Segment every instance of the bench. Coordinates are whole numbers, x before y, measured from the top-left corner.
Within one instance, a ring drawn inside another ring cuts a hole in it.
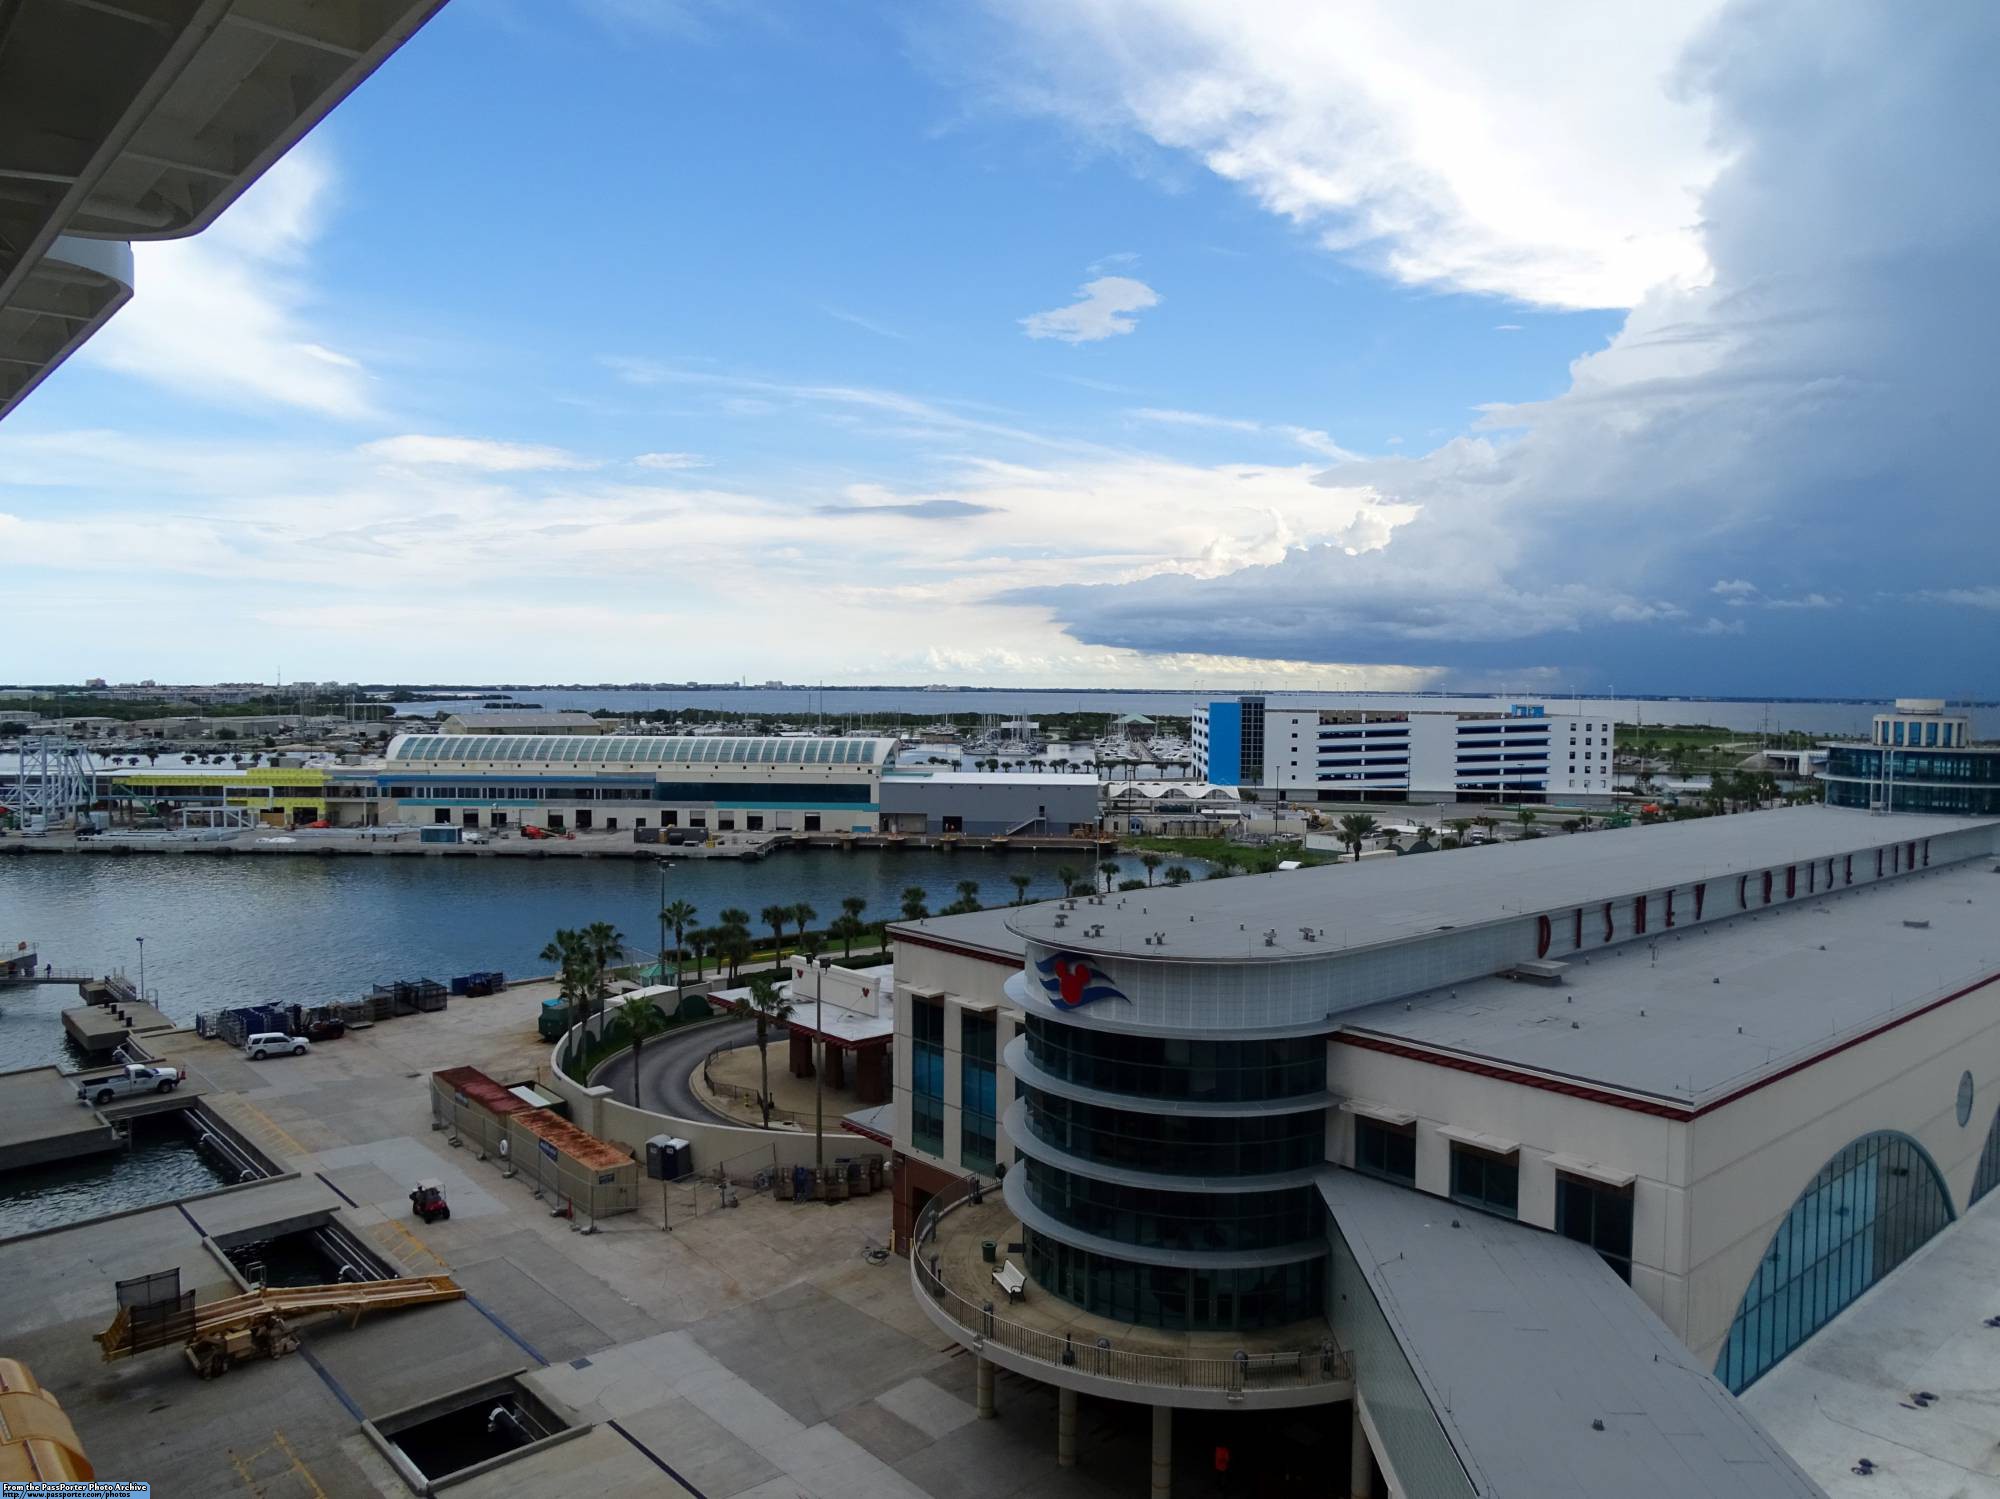
[[[992,1272],[992,1278],[1006,1293],[1010,1304],[1020,1302],[1024,1299],[1025,1283],[1026,1279],[1024,1273],[1010,1260],[1000,1269]]]

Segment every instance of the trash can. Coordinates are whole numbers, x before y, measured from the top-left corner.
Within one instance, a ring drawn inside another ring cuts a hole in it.
[[[983,1261],[990,1264],[997,1262],[997,1242],[989,1239],[980,1241]]]

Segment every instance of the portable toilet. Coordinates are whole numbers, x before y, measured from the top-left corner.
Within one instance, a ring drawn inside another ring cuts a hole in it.
[[[649,1138],[646,1147],[647,1176],[651,1179],[665,1181],[681,1180],[693,1173],[690,1141],[662,1134]]]

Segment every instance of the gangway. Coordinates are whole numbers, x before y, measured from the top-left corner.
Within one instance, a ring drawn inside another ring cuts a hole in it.
[[[220,1375],[233,1363],[255,1356],[275,1358],[296,1349],[299,1341],[288,1323],[298,1318],[329,1314],[344,1316],[352,1328],[367,1313],[463,1299],[465,1291],[447,1274],[385,1280],[296,1287],[270,1287],[197,1305],[170,1304],[164,1307],[121,1306],[109,1329],[94,1336],[107,1363],[159,1348],[182,1344],[191,1368],[204,1379]]]

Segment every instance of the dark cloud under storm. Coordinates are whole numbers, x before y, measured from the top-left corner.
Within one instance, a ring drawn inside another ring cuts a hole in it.
[[[1217,577],[1161,574],[1134,582],[1021,590],[1012,601],[1045,606],[1076,639],[1096,645],[1347,662],[1444,665],[1465,680],[1539,668],[1581,686],[1753,693],[1991,692],[1999,688],[2000,546],[1989,443],[2000,313],[1993,286],[2000,217],[2000,89],[2000,7],[1753,3],[1726,8],[1687,52],[1672,86],[1708,100],[1723,168],[1702,197],[1701,228],[1712,280],[1648,293],[1607,347],[1574,363],[1569,389],[1547,402],[1488,409],[1474,435],[1419,456],[1341,463],[1320,480],[1421,508],[1377,551],[1318,545]]]

